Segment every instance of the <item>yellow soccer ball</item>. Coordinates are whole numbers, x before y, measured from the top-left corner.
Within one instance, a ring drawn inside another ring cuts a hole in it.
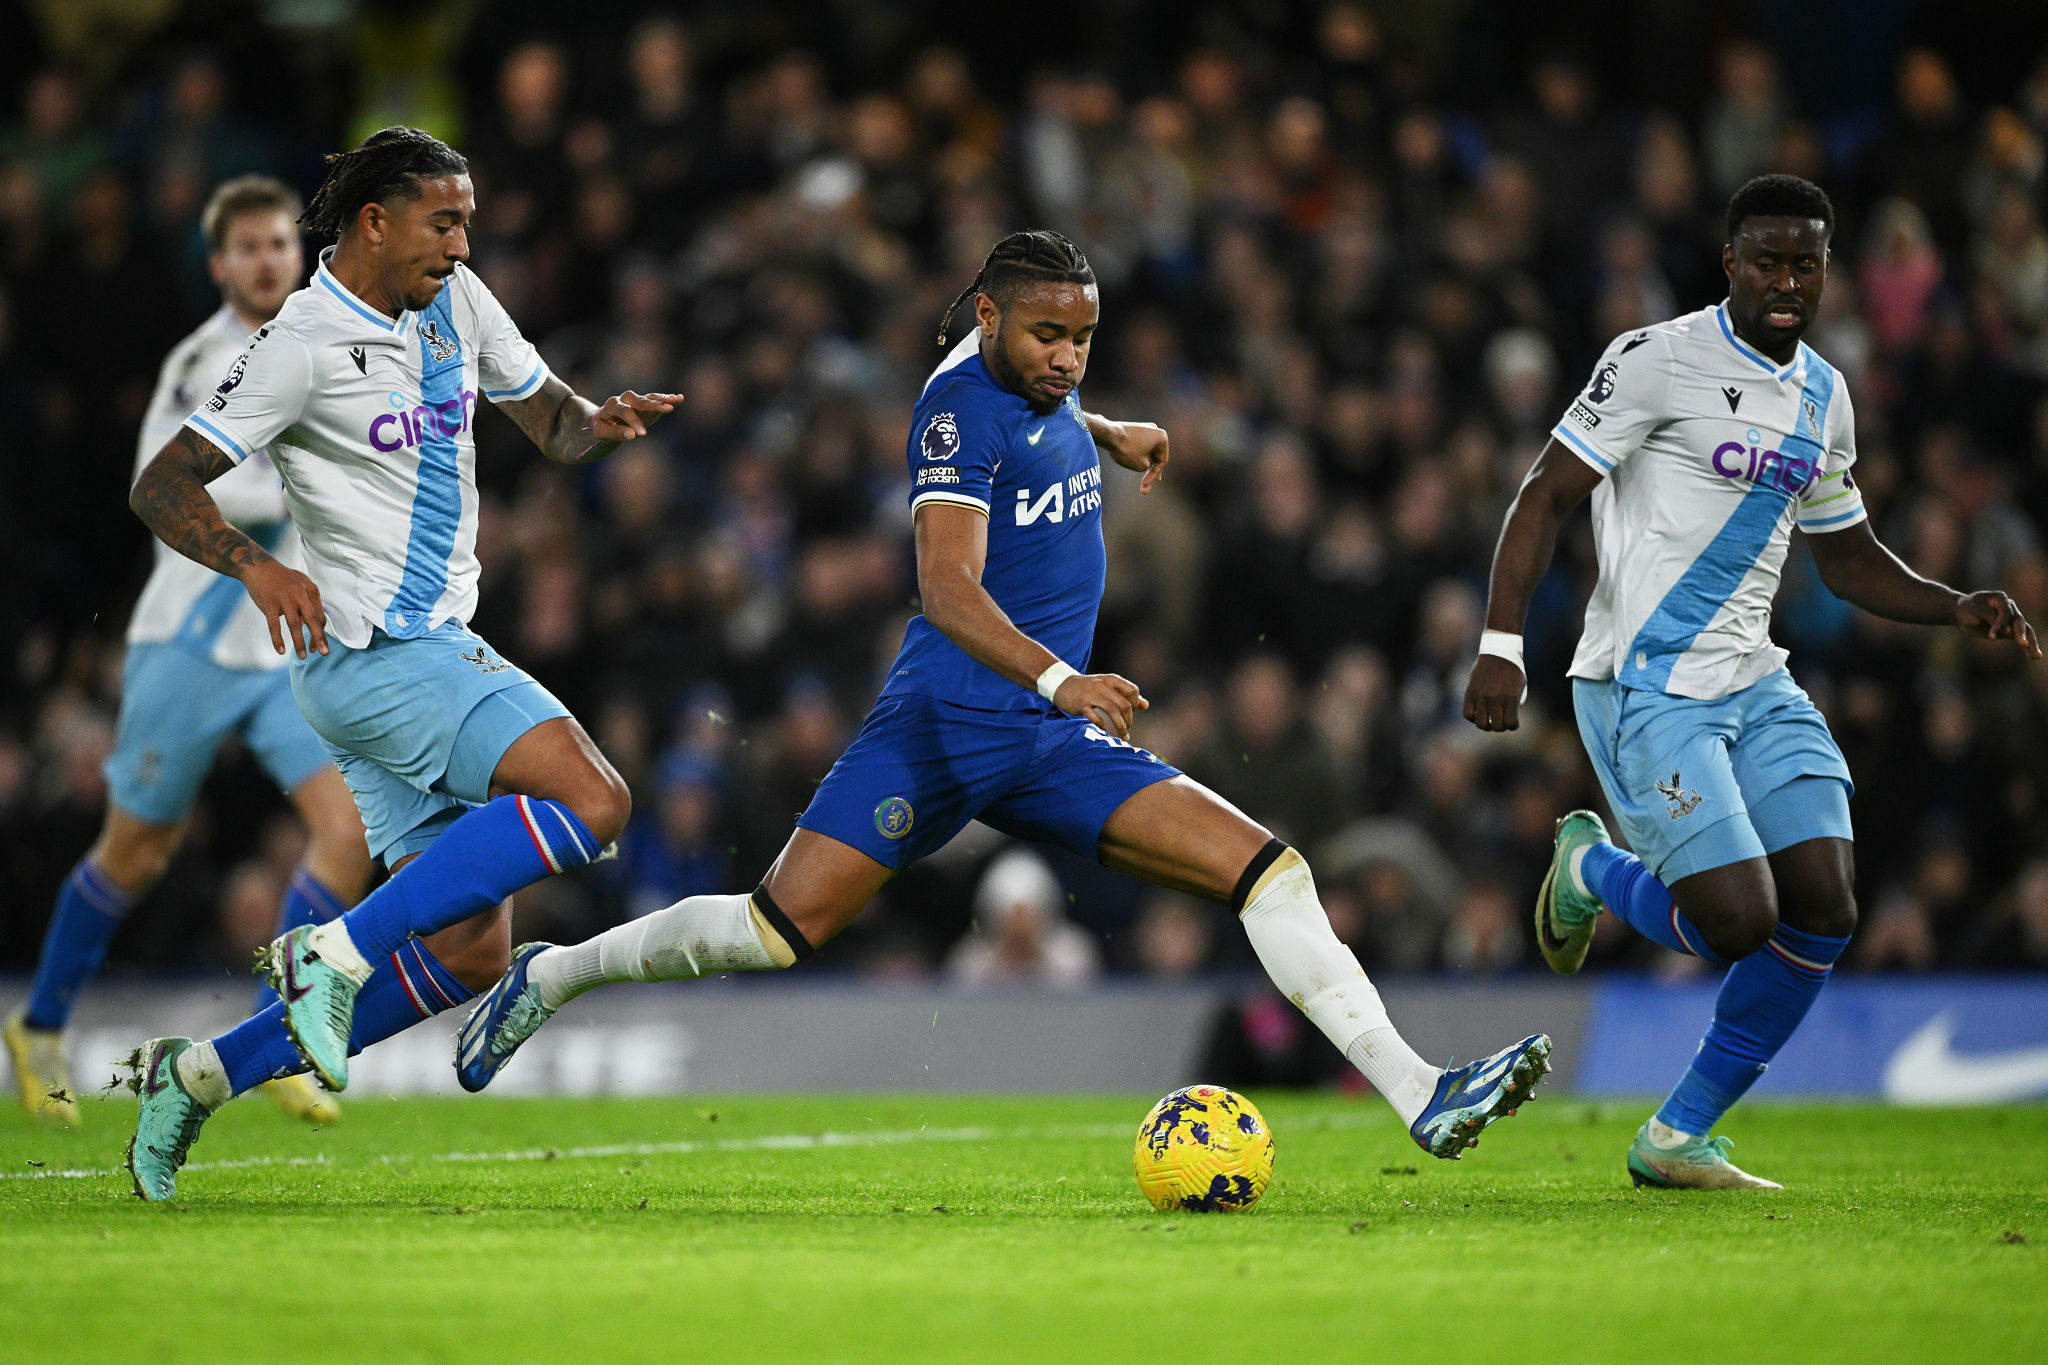
[[[1137,1183],[1150,1202],[1161,1211],[1234,1212],[1250,1208],[1265,1191],[1273,1175],[1275,1152],[1271,1131],[1259,1111],[1243,1096],[1218,1085],[1196,1085],[1167,1094],[1148,1114],[1140,1127],[1133,1156]]]

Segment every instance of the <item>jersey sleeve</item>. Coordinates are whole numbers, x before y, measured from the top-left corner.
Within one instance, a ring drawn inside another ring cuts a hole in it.
[[[1853,407],[1844,382],[1837,373],[1835,384],[1834,412],[1830,414],[1833,431],[1827,446],[1825,472],[1800,496],[1796,515],[1799,528],[1810,534],[1824,534],[1847,529],[1868,518],[1853,472],[1856,456]]]
[[[939,387],[921,401],[914,415],[907,454],[911,473],[910,512],[928,503],[950,503],[989,514],[994,475],[1006,442],[1003,418],[968,386],[956,383]]]
[[[1663,332],[1640,332],[1617,337],[1603,353],[1589,381],[1553,429],[1552,435],[1600,474],[1608,474],[1635,453],[1649,433],[1668,416],[1671,381],[1670,341]]]
[[[484,397],[497,404],[525,399],[540,389],[550,372],[535,347],[521,332],[508,313],[480,278],[463,266],[459,271],[467,286],[476,319],[476,346],[479,386]]]
[[[274,325],[262,329],[235,359],[214,390],[184,422],[184,426],[223,450],[239,465],[300,419],[311,390],[311,357],[306,345],[289,331]]]

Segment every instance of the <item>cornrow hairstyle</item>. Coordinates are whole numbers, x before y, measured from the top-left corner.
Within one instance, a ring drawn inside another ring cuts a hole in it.
[[[980,293],[987,293],[1000,304],[1006,303],[1024,286],[1041,283],[1093,284],[1097,280],[1084,254],[1070,239],[1052,229],[1012,233],[995,245],[972,282],[960,293],[944,313],[936,342],[942,348],[948,345],[951,325],[957,310]]]
[[[281,181],[265,175],[251,174],[230,179],[218,186],[210,197],[201,216],[202,235],[210,254],[221,251],[229,226],[242,215],[262,211],[281,212],[296,222],[303,211],[303,204],[297,192]]]
[[[422,180],[466,173],[467,159],[427,132],[413,127],[391,126],[372,134],[353,150],[327,155],[328,174],[299,222],[312,234],[338,238],[355,220],[364,204],[418,198]]]
[[[1726,227],[1729,239],[1733,240],[1744,219],[1750,216],[1783,216],[1820,220],[1824,225],[1824,240],[1832,237],[1835,225],[1835,214],[1829,197],[1818,185],[1794,175],[1774,173],[1756,176],[1739,187],[1730,200],[1726,215]]]

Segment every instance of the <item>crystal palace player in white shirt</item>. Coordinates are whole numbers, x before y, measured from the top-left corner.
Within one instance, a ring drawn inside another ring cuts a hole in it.
[[[236,583],[159,545],[151,575],[130,617],[117,743],[106,764],[108,804],[99,838],[66,879],[47,930],[28,1001],[6,1024],[5,1036],[21,1098],[32,1114],[69,1124],[79,1122],[61,1037],[76,996],[95,972],[125,915],[159,880],[181,841],[187,816],[223,739],[235,734],[295,805],[309,832],[306,854],[290,879],[280,910],[281,930],[336,917],[360,896],[369,871],[361,824],[333,760],[297,710],[281,656],[271,649],[264,620]],[[136,475],[178,429],[195,404],[221,382],[255,330],[270,320],[304,276],[296,193],[276,179],[251,175],[224,183],[212,194],[201,218],[212,277],[222,290],[223,305],[166,358],[139,435]],[[223,516],[289,566],[300,564],[299,541],[267,451],[261,450],[212,487]],[[333,1123],[339,1106],[302,1078],[286,1078],[266,1087],[284,1110],[317,1123]]]
[[[554,377],[483,283],[464,266],[474,200],[464,158],[420,130],[391,127],[336,157],[304,220],[313,232],[335,236],[309,287],[293,295],[140,477],[130,505],[171,548],[243,583],[281,653],[289,642],[297,703],[341,768],[364,820],[370,852],[395,874],[343,918],[282,936],[267,952],[270,979],[283,1001],[214,1040],[153,1039],[143,1047],[138,1085],[143,1099],[129,1165],[142,1198],[165,1199],[205,1116],[266,1077],[311,1069],[330,1090],[344,1088],[350,1053],[462,1001],[503,972],[509,960],[507,898],[521,887],[595,859],[623,828],[631,802],[624,784],[558,700],[466,628],[478,596],[473,420],[479,401],[497,402],[551,460],[587,462],[640,435],[679,398],[625,393],[595,407]],[[268,445],[305,548],[306,573],[290,569],[224,520],[205,487]]]
[[[1725,303],[1615,339],[1557,426],[1508,515],[1494,563],[1486,635],[1466,693],[1465,716],[1484,731],[1514,730],[1526,684],[1519,631],[1564,514],[1591,493],[1599,576],[1570,673],[1581,736],[1633,853],[1615,847],[1591,811],[1564,816],[1535,911],[1540,948],[1557,971],[1579,969],[1602,906],[1662,946],[1729,967],[1710,1029],[1679,1085],[1637,1136],[1626,1163],[1638,1185],[1776,1189],[1733,1166],[1711,1130],[1787,1042],[1820,990],[1855,926],[1848,770],[1820,714],[1791,678],[1769,632],[1770,611],[1794,523],[1805,533],[1823,582],[1842,599],[1894,621],[1950,625],[2042,657],[2032,629],[2004,592],[1961,593],[1912,573],[1873,537],[1854,478],[1855,440],[1850,399],[1838,370],[1799,340],[1819,312],[1834,216],[1824,192],[1798,177],[1770,175],[1746,183],[1729,203],[1723,262],[1731,290]]]

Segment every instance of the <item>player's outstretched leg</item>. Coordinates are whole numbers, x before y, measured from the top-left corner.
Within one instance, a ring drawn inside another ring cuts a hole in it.
[[[1248,865],[1231,900],[1257,954],[1274,983],[1334,1042],[1401,1115],[1417,1145],[1435,1157],[1455,1159],[1495,1120],[1511,1115],[1530,1098],[1549,1065],[1551,1042],[1545,1034],[1531,1035],[1480,1061],[1439,1070],[1422,1059],[1393,1026],[1378,992],[1351,952],[1331,930],[1305,858],[1274,838]]]
[[[127,1151],[137,1196],[154,1201],[174,1197],[177,1176],[206,1119],[232,1098],[280,1077],[298,1077],[307,1067],[284,1025],[284,1003],[278,1002],[218,1037],[197,1043],[185,1038],[152,1039],[137,1053],[133,1082],[142,1101],[136,1134]],[[426,943],[413,940],[389,956],[357,994],[350,1054],[474,998],[474,993]],[[475,930],[477,938],[505,932],[503,922]],[[503,961],[500,936],[497,961]]]
[[[1230,904],[1273,984],[1321,1029],[1396,1110],[1417,1144],[1436,1157],[1455,1158],[1495,1120],[1509,1115],[1530,1098],[1549,1065],[1550,1039],[1534,1034],[1481,1061],[1445,1070],[1420,1058],[1393,1025],[1379,994],[1350,949],[1335,935],[1319,900],[1308,864],[1299,853],[1185,775],[1150,781],[1116,806],[1101,827],[1097,848],[1104,864],[1155,884]]]
[[[783,969],[811,955],[814,947],[783,914],[764,885],[749,894],[697,896],[614,928],[579,945],[526,944],[517,949],[512,966],[471,1012],[456,1039],[456,1069],[461,1086],[472,1092],[484,1090],[522,1044],[567,1001],[602,983],[693,979],[726,972]]]
[[[494,770],[493,787],[516,792],[555,790],[560,799],[516,793],[499,796],[455,819],[425,851],[338,921],[285,934],[265,951],[264,968],[283,1000],[287,1028],[307,1063],[325,1086],[338,1091],[347,1084],[347,1043],[356,996],[375,964],[412,938],[433,934],[484,912],[527,885],[595,861],[624,826],[631,806],[625,786],[574,721],[561,716],[532,726],[506,749]]]

